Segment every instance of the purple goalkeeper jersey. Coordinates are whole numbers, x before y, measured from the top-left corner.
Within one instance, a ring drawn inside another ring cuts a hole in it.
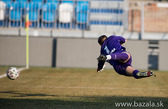
[[[101,47],[101,49],[100,53],[104,55],[108,55],[113,53],[117,53],[126,52],[126,51],[125,47],[121,46],[121,44],[125,43],[125,38],[124,38],[120,36],[117,36],[113,35],[109,37],[105,40],[105,41]],[[131,58],[129,62],[128,60],[128,63],[124,63],[124,64],[119,62],[118,60],[108,60],[107,62],[111,64],[118,73],[121,74],[124,72],[119,69],[127,69],[125,68],[129,65],[131,65]],[[98,66],[99,69],[102,69],[105,62],[103,61],[99,61]]]
[[[106,55],[113,54],[111,53],[121,52],[125,51],[125,47],[121,46],[121,44],[125,43],[125,39],[124,38],[120,36],[116,36],[112,35],[113,36],[108,37],[105,41],[101,47],[101,54]]]

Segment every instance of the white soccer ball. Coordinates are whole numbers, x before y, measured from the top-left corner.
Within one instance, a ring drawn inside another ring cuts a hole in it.
[[[18,78],[20,73],[16,67],[10,67],[7,71],[7,77],[12,80],[14,80]]]

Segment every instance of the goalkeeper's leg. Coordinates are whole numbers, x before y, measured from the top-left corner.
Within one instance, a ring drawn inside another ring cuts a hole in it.
[[[151,71],[141,72],[135,69],[131,66],[128,66],[126,69],[126,74],[130,76],[132,76],[137,79],[148,77],[155,75],[153,74],[155,73]]]
[[[141,72],[135,69],[131,66],[132,59],[130,54],[128,52],[124,52],[122,53],[113,53],[109,55],[106,55],[106,60],[117,60],[122,63],[120,67],[120,65],[116,67],[116,71],[120,74],[123,74],[127,76],[132,76],[137,79],[143,78],[145,77],[149,77],[155,74],[154,73],[154,72],[151,71]],[[125,69],[124,71],[122,70]]]
[[[127,52],[122,52],[124,53],[117,53],[111,54],[111,59],[114,60],[118,60],[122,63],[121,66],[124,70],[125,69],[124,73],[125,71],[126,74],[124,75],[128,76],[132,76],[137,79],[144,78],[145,77],[149,77],[155,74],[154,73],[154,72],[151,71],[141,72],[135,69],[131,66],[132,60],[132,59],[131,55]],[[121,75],[123,73],[119,71]]]

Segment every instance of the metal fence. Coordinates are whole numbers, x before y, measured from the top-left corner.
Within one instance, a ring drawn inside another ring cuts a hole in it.
[[[152,2],[129,2],[129,20],[129,29],[127,30],[131,31],[142,32],[140,31],[149,32],[160,32],[167,33],[168,31],[168,3]]]
[[[39,29],[48,28],[56,30],[64,29],[73,30],[79,29],[84,30],[91,31],[116,32],[122,32],[126,31],[135,32],[142,32],[140,33],[147,32],[168,32],[168,7],[165,2],[163,5],[156,2],[129,2],[125,0],[0,0],[0,28],[25,28],[25,21],[27,12],[29,15],[29,19],[31,23],[30,28],[37,28]]]

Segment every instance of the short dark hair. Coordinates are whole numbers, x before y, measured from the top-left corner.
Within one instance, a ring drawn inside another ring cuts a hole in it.
[[[98,38],[98,42],[101,46],[102,45],[107,37],[106,35],[102,35]]]

